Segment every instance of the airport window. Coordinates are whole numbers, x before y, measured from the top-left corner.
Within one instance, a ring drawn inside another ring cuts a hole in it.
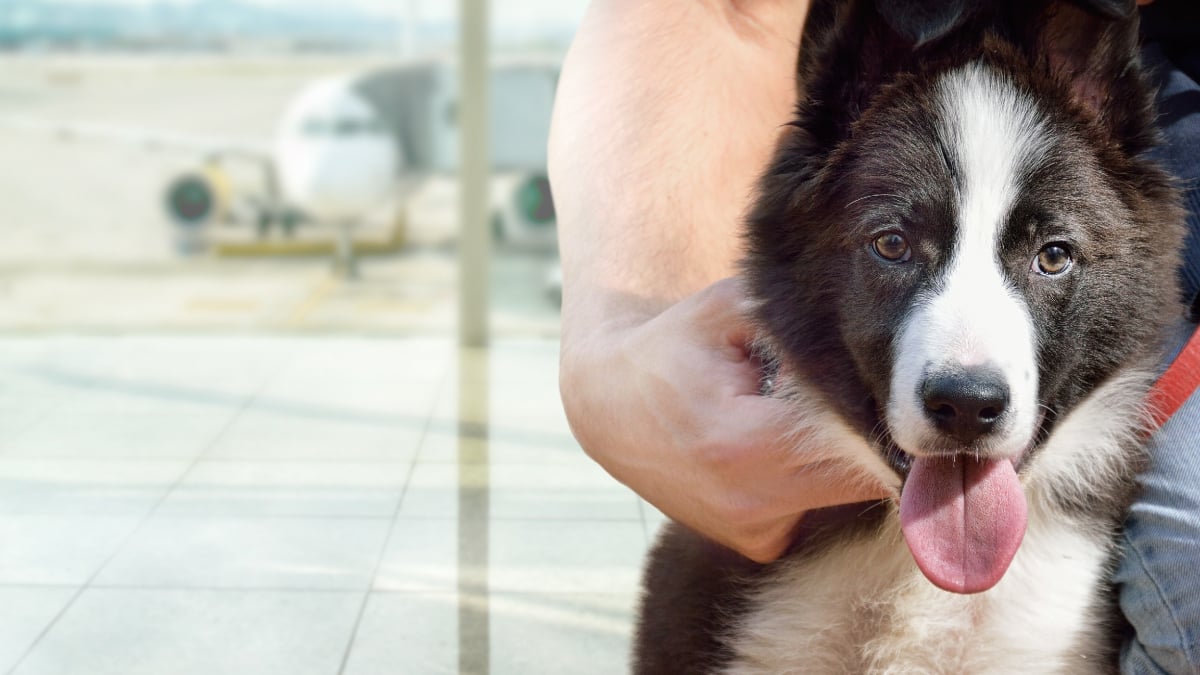
[[[645,546],[645,525],[635,497],[614,481],[600,483],[564,424],[556,388],[561,276],[545,159],[553,86],[587,0],[488,0],[488,36],[461,44],[457,0],[0,0],[0,438],[0,673],[375,673],[536,672],[524,654],[598,653],[554,673],[620,672],[633,588],[608,582],[606,562],[573,579],[579,556],[554,564],[569,585],[556,595],[474,583],[511,573],[502,546],[534,561],[546,556],[521,542],[589,541],[592,513],[626,568]],[[464,272],[487,283],[473,298],[489,318],[488,348],[459,348]],[[482,148],[492,158],[470,196],[486,215],[464,225],[459,158]],[[462,54],[472,51],[486,67],[466,92],[460,87]],[[455,106],[486,88],[492,99],[486,120]],[[464,123],[487,132],[487,146],[461,147]],[[482,548],[459,552],[458,541],[497,542],[492,564]],[[469,259],[464,232],[487,245]],[[582,490],[546,490],[559,481]]]

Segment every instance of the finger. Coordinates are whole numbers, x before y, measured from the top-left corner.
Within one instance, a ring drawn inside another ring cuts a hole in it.
[[[786,446],[795,431],[800,413],[794,403],[786,400],[762,396],[757,386],[751,387],[744,387],[734,395],[727,405],[727,419],[732,428],[738,429],[737,434],[771,446]]]
[[[839,460],[826,460],[808,464],[786,475],[774,487],[779,490],[780,501],[776,506],[788,512],[805,511],[853,503],[886,499],[890,494],[887,488],[865,471]]]
[[[746,557],[761,564],[770,563],[780,558],[790,547],[800,524],[801,517],[797,515],[780,518],[765,524],[754,532],[741,532],[727,545]]]
[[[705,326],[720,332],[722,346],[734,347],[746,352],[756,335],[756,328],[751,320],[743,281],[735,276],[715,282],[697,295],[699,317]]]

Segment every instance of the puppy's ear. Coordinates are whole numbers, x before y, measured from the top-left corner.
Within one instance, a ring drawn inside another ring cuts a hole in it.
[[[802,40],[797,76],[799,97],[794,125],[807,133],[810,152],[828,152],[849,135],[850,129],[868,106],[877,91],[911,60],[915,47],[915,39],[893,28],[875,6],[886,0],[815,0],[812,4]],[[959,20],[953,12],[943,14],[933,11],[928,21],[913,20],[902,24],[916,35],[934,31],[933,26]]]
[[[1077,104],[1092,114],[1115,139],[1135,154],[1153,142],[1153,94],[1139,67],[1139,42],[1138,19],[1134,0],[1061,0],[1044,4],[1025,25],[1034,27],[1026,39],[1040,67],[1063,85]]]

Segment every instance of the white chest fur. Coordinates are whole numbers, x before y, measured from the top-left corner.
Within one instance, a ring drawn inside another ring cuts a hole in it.
[[[1077,649],[1090,640],[1089,607],[1109,554],[1103,543],[1084,536],[1068,522],[1052,522],[1034,512],[1023,545],[1001,583],[985,593],[966,596],[940,591],[921,575],[902,541],[895,512],[883,529],[890,535],[840,545],[817,557],[789,564],[756,592],[754,609],[741,623],[732,642],[736,655],[725,675],[759,675],[857,673],[888,674],[936,673],[959,674],[1096,672],[1096,664],[1089,664]]]

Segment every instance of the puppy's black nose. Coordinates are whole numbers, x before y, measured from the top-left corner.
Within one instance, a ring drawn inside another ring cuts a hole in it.
[[[965,443],[971,442],[989,433],[1004,413],[1009,401],[1009,391],[1004,377],[995,370],[988,368],[969,368],[965,370],[930,375],[922,383],[921,392],[927,416],[939,430]]]

